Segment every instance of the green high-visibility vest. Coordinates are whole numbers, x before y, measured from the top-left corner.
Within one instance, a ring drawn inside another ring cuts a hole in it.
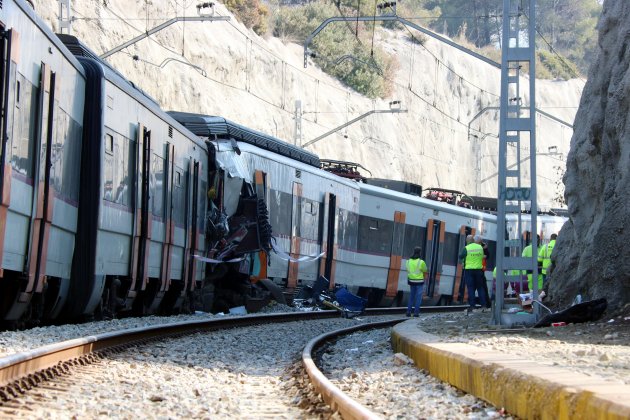
[[[483,269],[483,261],[484,253],[483,248],[480,244],[474,243],[470,243],[465,247],[467,252],[465,260],[465,269]]]
[[[532,245],[530,244],[524,248],[522,253],[522,257],[526,257],[531,258],[532,256]],[[527,276],[528,280],[528,284],[529,290],[533,290],[533,281],[532,277],[533,277],[531,273],[528,273]],[[543,280],[542,273],[539,273],[538,278],[538,291],[542,290],[543,286]],[[539,252],[538,259],[540,262],[542,258]]]
[[[556,240],[551,240],[547,246],[542,248],[542,272],[543,274],[547,274],[547,270],[548,268],[551,264],[551,255],[553,250],[555,246]]]
[[[411,259],[407,260],[406,266],[408,274],[408,278],[411,282],[415,281],[419,282],[424,280],[424,272],[427,272],[427,268],[426,264],[422,259],[418,258],[419,259]]]

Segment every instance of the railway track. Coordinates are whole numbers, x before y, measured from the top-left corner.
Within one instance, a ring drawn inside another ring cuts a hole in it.
[[[142,401],[140,413],[150,404],[164,413],[184,409],[178,415],[195,417],[233,415],[242,418],[315,418],[328,409],[320,405],[305,381],[304,371],[294,362],[310,336],[320,335],[325,331],[362,321],[341,319],[336,311],[317,311],[241,317],[230,317],[141,328],[66,341],[0,359],[0,397],[3,401],[0,414],[19,417],[38,417],[43,413],[83,404],[92,415],[117,415],[108,407],[116,402],[120,405],[128,399]],[[284,342],[272,351],[274,343],[262,339],[268,332],[270,322],[279,330],[274,337],[284,337]],[[399,317],[404,308],[370,310],[366,318],[389,315]],[[145,375],[160,386],[145,389],[140,397],[133,395]],[[187,394],[184,403],[175,398],[178,388]],[[91,400],[79,402],[75,395],[95,395]],[[444,311],[444,308],[426,308],[426,312]],[[181,378],[191,378],[188,383],[177,384]],[[189,404],[198,407],[197,411],[184,407]],[[235,337],[227,331],[243,331]],[[111,390],[107,395],[100,395],[101,390]],[[205,382],[208,376],[213,377],[210,385]],[[305,327],[319,322],[317,328]],[[98,400],[104,409],[92,403]],[[238,361],[236,367],[226,362]],[[265,371],[267,366],[277,368]],[[325,395],[320,384],[318,389]],[[80,416],[88,413],[76,412]]]

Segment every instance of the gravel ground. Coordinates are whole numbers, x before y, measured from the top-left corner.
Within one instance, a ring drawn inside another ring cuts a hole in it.
[[[138,418],[161,419],[173,418],[244,419],[270,418],[303,419],[338,418],[312,391],[301,365],[300,353],[308,340],[327,331],[352,326],[358,323],[390,319],[392,316],[361,319],[346,319],[342,318],[264,325],[209,332],[135,347],[89,366],[75,368],[72,375],[57,378],[0,407],[0,418],[7,416],[23,418]]]
[[[529,329],[517,333],[481,332],[489,330],[490,313],[475,313],[468,317],[463,313],[426,315],[418,321],[418,327],[425,331],[442,337],[445,342],[460,342],[521,356],[526,359],[542,364],[558,366],[588,375],[598,376],[617,383],[630,384],[630,305],[621,313],[593,322],[554,327]]]
[[[49,344],[86,336],[127,329],[195,320],[210,319],[223,316],[233,316],[229,314],[223,315],[215,315],[207,313],[199,313],[195,315],[163,316],[150,316],[139,318],[127,318],[66,325],[38,327],[21,331],[0,331],[0,357],[15,353],[26,351]],[[259,313],[273,313],[298,311],[286,305],[274,304],[262,309]]]
[[[54,418],[82,417],[95,418],[132,418],[138,416],[154,418],[190,417],[195,418],[337,418],[312,391],[299,361],[300,350],[310,338],[328,330],[349,326],[364,321],[340,319],[305,322],[299,326],[282,324],[270,331],[260,326],[199,335],[137,348],[85,369],[85,378],[79,381],[60,379],[60,384],[39,388],[40,394],[28,394],[24,404],[2,408],[2,413],[29,417]],[[404,355],[394,355],[389,344],[389,328],[360,334],[338,341],[335,357],[325,354],[322,360],[341,388],[386,418],[489,418],[505,416],[503,412],[434,379],[417,370]],[[466,343],[522,356],[526,359],[600,376],[619,383],[630,383],[630,305],[624,312],[597,322],[527,330],[515,334],[489,332],[490,313],[425,314],[421,318],[409,320],[425,331],[441,336],[444,341]],[[26,331],[0,333],[0,356],[68,339],[126,328],[204,318],[213,315],[203,314],[194,316],[132,318],[111,321],[30,329]],[[28,411],[40,397],[52,395],[58,404],[41,412]],[[276,304],[265,312],[281,312],[293,309]],[[69,391],[54,391],[55,386],[66,389],[75,386]],[[102,379],[93,384],[92,377]]]
[[[393,354],[390,343],[391,329],[387,328],[372,331],[355,333],[339,340],[322,355],[322,371],[340,389],[376,413],[388,419],[444,419],[480,419],[506,417],[504,412],[488,405],[475,397],[464,393],[416,368],[412,360],[400,353]]]

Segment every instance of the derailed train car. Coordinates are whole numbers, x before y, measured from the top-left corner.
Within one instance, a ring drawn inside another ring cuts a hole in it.
[[[357,183],[320,170],[318,157],[309,152],[271,137],[218,117],[177,112],[170,112],[172,116],[184,126],[207,141],[216,162],[216,169],[211,175],[211,183],[221,187],[211,194],[214,198],[213,207],[222,212],[225,219],[234,220],[239,195],[255,195],[261,204],[257,207],[267,213],[260,227],[269,234],[261,236],[261,242],[254,252],[244,261],[232,264],[231,276],[225,274],[230,270],[222,262],[238,255],[227,251],[220,238],[208,246],[216,260],[210,264],[209,278],[215,281],[215,304],[211,310],[225,310],[228,306],[243,304],[242,295],[225,292],[251,280],[268,279],[264,287],[280,286],[288,293],[294,292],[304,284],[312,283],[321,274],[332,282],[348,284],[354,276],[360,190]],[[259,220],[261,215],[251,212],[248,220]],[[241,244],[236,250],[244,251]]]

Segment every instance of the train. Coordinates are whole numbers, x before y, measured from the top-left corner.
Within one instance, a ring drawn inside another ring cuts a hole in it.
[[[456,258],[468,233],[483,236],[491,251],[487,274],[493,269],[496,246],[496,214],[446,190],[422,196],[422,188],[414,183],[363,178],[354,171],[339,171],[312,152],[220,117],[196,113],[163,110],[154,100],[71,35],[55,35],[24,0],[6,0],[0,3],[1,60],[0,253],[0,319],[5,325],[16,326],[122,316],[195,311],[224,312],[240,305],[254,311],[270,299],[285,301],[324,276],[331,288],[339,284],[367,299],[370,306],[401,305],[408,294],[404,261],[416,246],[421,246],[430,271],[425,299],[436,304],[452,301],[461,283],[462,268]],[[567,220],[564,216],[538,215],[543,242]],[[519,238],[529,216],[525,213],[516,220],[508,220],[508,236]]]

